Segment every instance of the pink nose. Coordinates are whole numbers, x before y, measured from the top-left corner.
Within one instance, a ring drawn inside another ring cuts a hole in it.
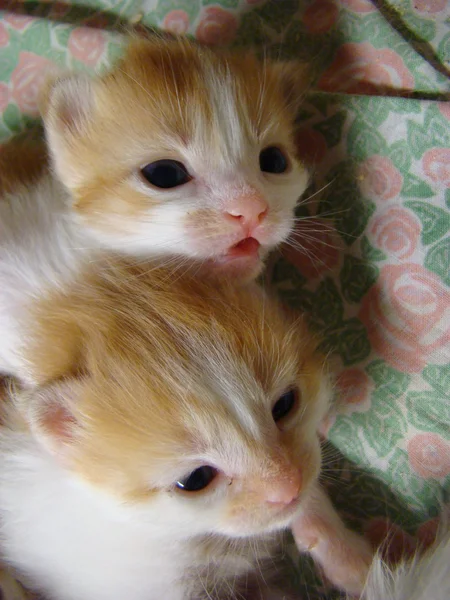
[[[267,214],[268,210],[268,205],[262,196],[256,192],[253,194],[248,194],[236,197],[229,201],[225,207],[225,213],[237,220],[241,222],[243,226],[253,229],[260,224]]]
[[[299,472],[297,472],[287,479],[278,480],[273,482],[266,490],[265,498],[268,503],[275,504],[288,504],[295,500],[299,496],[301,488],[301,476]]]

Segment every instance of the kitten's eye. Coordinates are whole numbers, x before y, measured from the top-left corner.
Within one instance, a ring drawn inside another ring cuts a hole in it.
[[[279,399],[275,404],[272,410],[272,415],[275,422],[279,421],[289,414],[294,407],[297,401],[298,395],[298,391],[295,389],[291,389],[282,395]]]
[[[264,172],[278,174],[283,173],[287,170],[288,166],[288,161],[282,150],[275,146],[271,146],[261,151],[259,158],[260,169]]]
[[[195,470],[184,479],[176,482],[176,487],[185,491],[194,492],[205,489],[213,480],[217,474],[217,470],[211,466],[205,465]]]
[[[156,187],[166,189],[177,187],[186,183],[192,179],[183,164],[175,160],[163,159],[149,164],[141,169],[141,173],[147,181]]]

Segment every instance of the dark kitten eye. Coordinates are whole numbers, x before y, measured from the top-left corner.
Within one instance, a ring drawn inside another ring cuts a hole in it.
[[[289,414],[294,407],[297,399],[298,393],[296,389],[291,389],[282,395],[279,399],[275,404],[272,410],[272,415],[275,422],[277,422]]]
[[[210,466],[206,465],[195,470],[185,478],[176,482],[176,487],[177,487],[185,491],[192,492],[199,491],[207,487],[217,475],[217,470]]]
[[[141,169],[142,174],[148,182],[156,187],[164,189],[168,189],[180,186],[188,182],[191,178],[183,164],[175,160],[163,159],[149,164]]]
[[[277,174],[284,173],[288,167],[288,163],[287,159],[282,150],[275,146],[271,146],[261,151],[259,158],[260,169],[264,172]]]

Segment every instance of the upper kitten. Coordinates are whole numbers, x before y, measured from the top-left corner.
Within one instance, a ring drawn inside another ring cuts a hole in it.
[[[253,55],[214,51],[197,45],[185,38],[165,39],[156,36],[151,39],[132,39],[123,58],[108,74],[91,79],[82,75],[68,75],[49,85],[43,101],[44,121],[55,173],[72,194],[74,210],[95,239],[108,247],[139,256],[178,255],[200,259],[216,269],[224,269],[244,278],[257,276],[268,251],[287,238],[293,226],[295,204],[306,188],[308,177],[305,167],[297,159],[293,139],[294,118],[307,84],[305,68],[299,64],[259,62]]]

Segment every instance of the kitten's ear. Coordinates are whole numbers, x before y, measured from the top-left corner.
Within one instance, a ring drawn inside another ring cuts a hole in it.
[[[81,426],[77,417],[76,407],[81,397],[84,385],[83,379],[73,376],[28,392],[19,393],[16,399],[28,423],[33,434],[45,448],[64,462],[69,460],[72,448],[81,430]]]
[[[64,183],[70,187],[75,184],[76,173],[71,173],[71,153],[73,149],[73,143],[75,138],[83,135],[93,117],[95,104],[95,80],[85,75],[78,74],[64,75],[48,82],[41,95],[40,106],[49,147],[57,174]]]
[[[287,61],[285,62],[274,62],[271,66],[273,72],[279,80],[282,92],[288,107],[293,113],[297,112],[303,100],[311,85],[313,77],[312,69],[310,64],[297,61]]]

